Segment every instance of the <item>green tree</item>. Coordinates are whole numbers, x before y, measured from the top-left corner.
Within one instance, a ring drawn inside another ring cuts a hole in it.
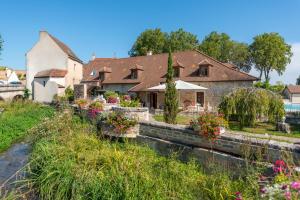
[[[300,76],[299,76],[296,81],[296,85],[300,85]]]
[[[226,63],[228,62],[232,63],[238,67],[241,70],[248,72],[251,70],[251,56],[248,45],[246,43],[242,43],[231,40],[230,36],[225,33],[218,33],[214,31],[210,33],[210,34],[206,36],[199,46],[199,50],[216,59],[219,61]]]
[[[3,41],[1,35],[0,36],[0,54],[1,56],[1,52],[3,49]]]
[[[250,46],[251,55],[256,68],[260,73],[260,79],[264,75],[265,82],[270,80],[270,74],[274,69],[280,76],[285,71],[286,67],[291,61],[292,54],[290,45],[286,44],[284,38],[277,33],[265,33],[255,37],[253,42]]]
[[[142,56],[147,54],[147,52],[152,51],[153,54],[156,54],[163,53],[166,41],[166,33],[162,32],[161,29],[157,28],[158,29],[148,29],[141,33],[138,37],[134,44],[129,52],[128,52],[130,56]]]
[[[281,96],[269,90],[258,88],[239,88],[224,96],[219,106],[220,112],[222,112],[228,120],[231,118],[236,118],[239,123],[241,129],[246,126],[255,126],[258,120],[263,117],[267,117],[270,122],[275,122],[281,120],[285,113],[284,108],[284,104]]]
[[[173,79],[174,69],[173,71],[172,57],[171,50],[169,50],[168,62],[168,66],[166,78],[166,87],[164,103],[164,119],[166,123],[175,124],[176,122],[176,118],[178,111],[178,101],[177,94],[176,85]]]
[[[189,32],[184,31],[182,28],[181,28],[176,31],[172,32],[171,33],[167,35],[167,39],[165,45],[164,52],[168,52],[171,47],[172,52],[180,51],[196,49],[199,44],[197,37],[197,36]]]

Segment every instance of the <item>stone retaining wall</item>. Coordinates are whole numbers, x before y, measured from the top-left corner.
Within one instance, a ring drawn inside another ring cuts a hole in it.
[[[115,111],[124,112],[126,116],[130,118],[134,118],[138,120],[139,121],[148,121],[149,119],[149,109],[145,107],[112,107],[112,110]]]
[[[263,139],[249,138],[239,135],[234,135],[226,133],[222,135],[214,142],[209,141],[192,130],[188,129],[186,126],[182,126],[172,125],[161,122],[140,122],[139,133],[140,136],[145,136],[159,139],[191,147],[198,148],[211,149],[238,157],[245,157],[256,158],[261,157],[262,160],[267,162],[274,163],[277,159],[282,159],[284,155],[288,155],[292,156],[297,165],[299,165],[300,159],[300,146],[295,144],[270,140]]]

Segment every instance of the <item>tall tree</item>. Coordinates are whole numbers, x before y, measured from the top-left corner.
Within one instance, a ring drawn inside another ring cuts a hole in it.
[[[265,33],[255,37],[253,42],[250,46],[251,55],[256,68],[260,73],[260,77],[261,79],[263,74],[266,82],[270,81],[270,74],[274,69],[280,76],[285,71],[286,67],[291,61],[292,54],[290,45],[286,44],[284,38],[277,33]]]
[[[153,54],[156,54],[163,53],[166,41],[166,33],[162,32],[161,29],[157,28],[158,29],[148,29],[141,33],[138,37],[134,44],[129,52],[128,52],[130,56],[142,56],[147,54],[147,52],[152,51]]]
[[[299,76],[296,81],[296,85],[300,85],[300,76]]]
[[[227,62],[235,64],[239,69],[248,72],[251,70],[251,55],[249,51],[248,45],[246,43],[242,43],[231,40],[230,36],[225,33],[223,33],[211,32],[210,34],[206,36],[199,46],[199,50],[216,59],[220,61],[225,63]]]
[[[171,33],[167,35],[167,41],[165,45],[164,52],[168,52],[171,47],[172,52],[180,51],[196,49],[199,44],[197,37],[197,36],[189,32],[184,31],[182,28],[181,28],[176,31],[172,32]]]
[[[3,48],[3,41],[1,35],[0,36],[0,54],[1,56],[1,52]]]
[[[173,71],[172,56],[171,50],[169,50],[168,62],[168,66],[166,78],[166,87],[164,103],[164,119],[166,123],[175,124],[176,122],[176,118],[178,111],[178,100],[177,95],[176,84],[174,80],[173,79],[174,69]]]

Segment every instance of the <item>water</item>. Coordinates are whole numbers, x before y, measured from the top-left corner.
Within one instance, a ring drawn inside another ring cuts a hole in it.
[[[300,104],[284,104],[284,107],[287,112],[300,112]]]
[[[9,148],[6,152],[0,153],[0,200],[1,198],[1,193],[3,189],[11,189],[9,188],[14,186],[10,184],[12,183],[10,182],[14,181],[14,176],[16,172],[26,165],[28,162],[30,151],[30,145],[26,143],[22,142],[23,143],[18,143]],[[7,179],[11,180],[9,181],[7,185],[6,183]]]

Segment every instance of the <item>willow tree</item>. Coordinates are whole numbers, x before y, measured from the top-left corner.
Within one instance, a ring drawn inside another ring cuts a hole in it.
[[[230,117],[235,116],[240,124],[240,128],[243,128],[245,126],[255,126],[256,122],[261,118],[267,118],[271,122],[273,122],[281,120],[285,113],[284,109],[284,105],[281,96],[271,91],[265,89],[257,88],[240,88],[236,90],[223,97],[220,106],[219,104],[219,109],[225,116],[228,121]]]
[[[166,78],[166,87],[164,103],[164,120],[166,123],[175,124],[176,122],[176,118],[178,111],[178,101],[177,94],[176,85],[173,79],[174,69],[173,71],[172,57],[171,50],[169,50],[168,62],[168,66]]]

